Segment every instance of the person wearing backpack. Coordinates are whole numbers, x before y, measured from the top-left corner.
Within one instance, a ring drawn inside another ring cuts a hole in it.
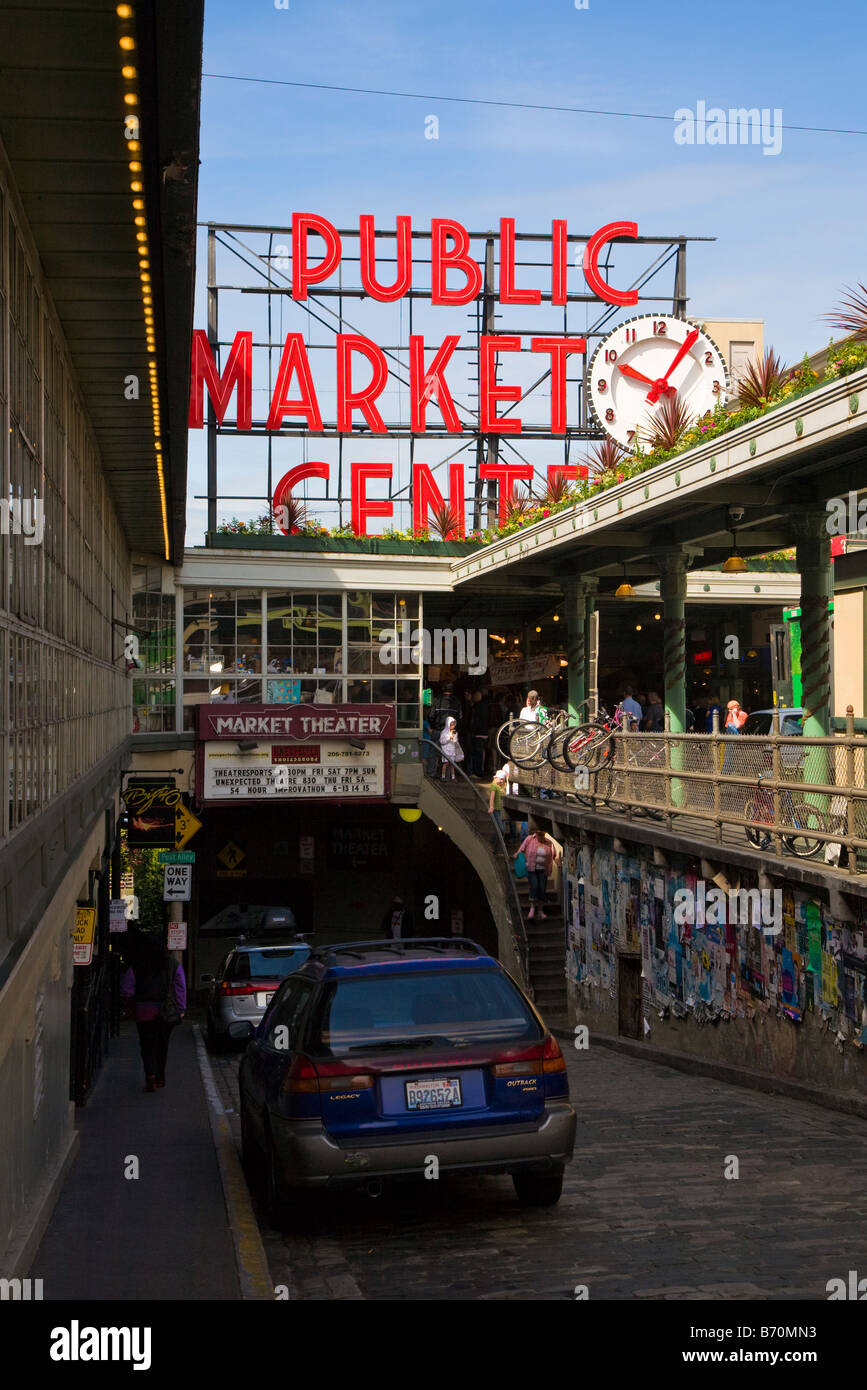
[[[141,1054],[145,1075],[145,1091],[152,1092],[166,1085],[165,1073],[168,1049],[173,1028],[182,1021],[186,1007],[186,983],[182,965],[173,958],[156,934],[142,934],[133,955],[133,961],[121,980],[121,997],[129,1009],[138,1031]]]

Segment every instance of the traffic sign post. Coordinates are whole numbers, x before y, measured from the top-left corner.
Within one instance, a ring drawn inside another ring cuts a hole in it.
[[[190,901],[192,880],[192,866],[187,864],[167,864],[164,869],[164,901],[173,902]]]

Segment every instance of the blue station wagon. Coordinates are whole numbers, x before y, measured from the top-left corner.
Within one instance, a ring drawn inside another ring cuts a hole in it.
[[[380,1187],[383,1179],[423,1175],[432,1155],[442,1173],[511,1173],[519,1202],[535,1206],[552,1205],[561,1195],[564,1166],[573,1153],[576,1117],[569,1100],[565,1062],[559,1045],[523,992],[499,963],[470,940],[456,937],[349,943],[319,949],[280,987],[242,1058],[239,1081],[244,1168],[262,1193],[270,1223],[284,1227],[303,1189],[352,1184]]]

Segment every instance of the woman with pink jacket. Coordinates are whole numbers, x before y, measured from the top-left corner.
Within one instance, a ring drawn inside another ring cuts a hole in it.
[[[526,860],[531,904],[527,920],[534,920],[538,906],[538,917],[545,920],[546,916],[543,909],[547,879],[557,855],[557,848],[544,830],[535,830],[525,838],[514,857],[523,852]]]

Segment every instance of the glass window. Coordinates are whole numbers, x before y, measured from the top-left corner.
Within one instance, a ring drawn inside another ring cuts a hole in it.
[[[315,1049],[336,1054],[376,1049],[385,1042],[399,1040],[411,1048],[416,1041],[434,1036],[513,1043],[538,1041],[543,1031],[515,985],[497,970],[464,970],[409,973],[340,980],[328,987],[316,1025]]]

